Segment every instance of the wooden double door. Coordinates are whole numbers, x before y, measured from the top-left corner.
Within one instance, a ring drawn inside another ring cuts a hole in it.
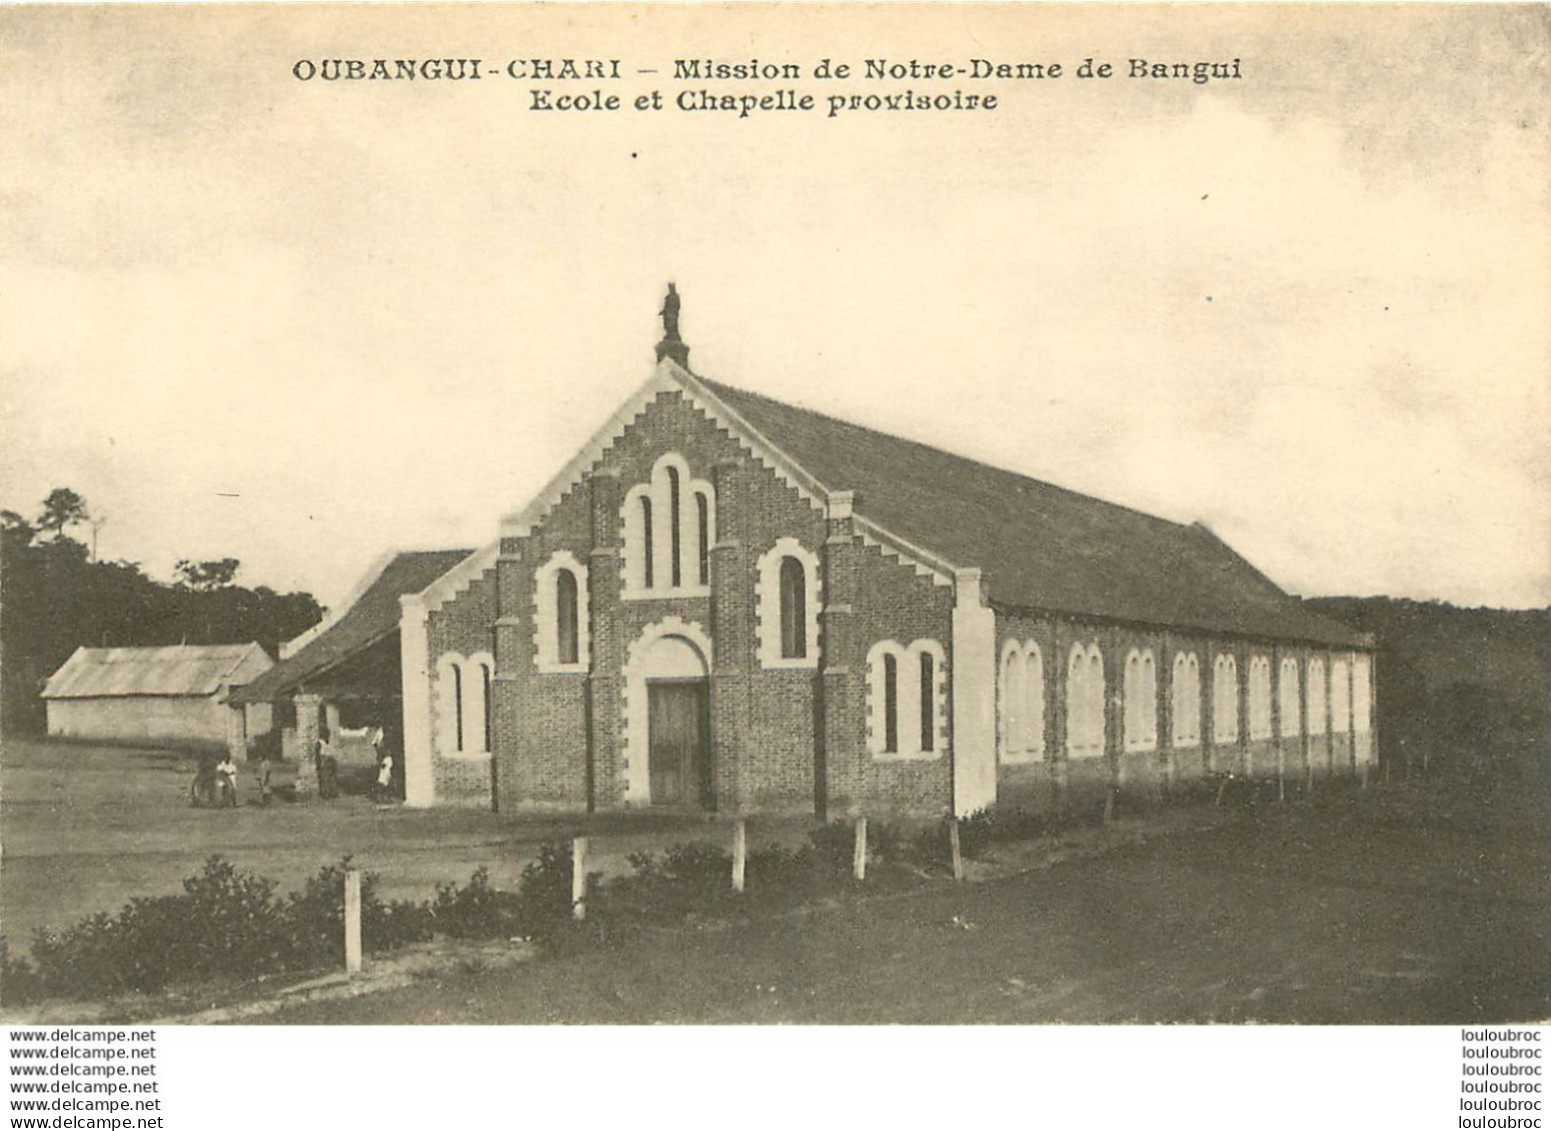
[[[706,679],[665,679],[648,681],[650,801],[654,805],[699,806],[708,809],[714,808],[709,727],[709,685]]]

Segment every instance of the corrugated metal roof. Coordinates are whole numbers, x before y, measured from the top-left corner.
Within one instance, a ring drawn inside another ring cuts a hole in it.
[[[398,630],[400,614],[399,596],[421,591],[472,553],[468,550],[403,552],[394,557],[355,601],[335,622],[293,654],[242,687],[233,689],[231,700],[238,703],[272,701],[288,697],[312,677],[324,672]]]
[[[183,645],[148,648],[79,648],[50,678],[41,696],[47,699],[68,699],[143,696],[185,696],[200,697],[213,695],[236,674],[247,679],[270,662],[256,643],[197,646]]]

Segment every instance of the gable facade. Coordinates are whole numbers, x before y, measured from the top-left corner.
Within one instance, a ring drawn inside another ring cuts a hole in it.
[[[1326,631],[1246,564],[1238,574],[1258,631],[1234,631],[1220,615],[1204,630],[1178,624],[1200,593],[1172,605],[1157,621],[1011,603],[1039,574],[983,576],[972,546],[922,545],[933,527],[919,523],[906,539],[870,515],[867,497],[830,474],[822,480],[749,419],[723,388],[700,382],[670,358],[531,505],[503,522],[500,540],[425,592],[404,597],[402,630],[407,801],[424,805],[466,800],[499,808],[610,809],[674,806],[732,812],[967,814],[996,803],[1047,809],[1128,789],[1157,792],[1210,772],[1304,780],[1360,770],[1373,759],[1371,644]],[[1212,566],[1239,558],[1209,535],[1147,519],[1144,536],[1179,546]],[[997,546],[997,561],[1016,561],[1009,547]],[[1315,684],[1310,665],[1331,676]],[[1095,582],[1071,586],[1089,597]]]

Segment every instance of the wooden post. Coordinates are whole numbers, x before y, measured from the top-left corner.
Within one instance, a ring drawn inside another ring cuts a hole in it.
[[[957,816],[949,819],[949,835],[951,862],[953,874],[955,881],[962,881],[964,877],[960,838],[959,822]]]
[[[362,970],[362,948],[361,917],[362,901],[361,874],[358,868],[348,866],[345,871],[344,902],[345,928],[345,962],[347,973],[354,974]]]
[[[854,878],[858,881],[865,881],[867,854],[867,816],[861,816],[856,819],[855,830],[855,841],[853,861],[853,870]]]
[[[586,873],[586,857],[588,841],[584,836],[573,837],[572,897],[573,917],[578,920],[585,919]]]
[[[734,833],[732,870],[732,885],[735,892],[742,893],[745,889],[746,843],[746,820],[740,816],[736,821]]]

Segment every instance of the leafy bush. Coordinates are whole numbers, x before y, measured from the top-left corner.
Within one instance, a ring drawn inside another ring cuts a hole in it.
[[[288,929],[288,967],[320,966],[339,960],[344,934],[344,900],[345,874],[351,858],[347,855],[337,864],[326,866],[308,880],[302,892],[289,894],[284,907],[284,919]],[[426,904],[403,901],[384,903],[376,893],[379,877],[374,873],[361,874],[361,924],[363,952],[377,953],[429,938],[432,925]]]
[[[436,933],[455,938],[471,939],[509,938],[521,934],[523,926],[522,902],[519,896],[490,887],[488,868],[480,865],[473,874],[468,884],[461,886],[454,883],[438,885],[435,897],[426,912],[430,924]]]
[[[349,858],[320,870],[300,893],[277,899],[274,882],[238,869],[220,856],[211,856],[201,872],[184,880],[182,895],[132,898],[119,912],[93,914],[59,933],[41,928],[34,937],[31,961],[5,958],[3,996],[8,1005],[48,996],[91,997],[130,991],[154,992],[174,983],[218,978],[247,977],[332,964],[342,956],[344,875]],[[427,905],[406,902],[384,903],[376,894],[377,876],[362,875],[362,949],[375,953],[430,936],[432,923]]]
[[[265,973],[285,966],[288,958],[288,934],[272,882],[238,870],[220,856],[211,856],[200,874],[185,879],[183,895],[134,898],[116,914],[98,913],[59,933],[39,929],[31,952],[43,992],[84,996],[130,990],[158,990],[174,980],[203,978],[236,972]]]
[[[854,864],[855,841],[855,826],[853,821],[837,820],[814,829],[809,836],[809,853],[816,865],[827,870],[849,872]]]

